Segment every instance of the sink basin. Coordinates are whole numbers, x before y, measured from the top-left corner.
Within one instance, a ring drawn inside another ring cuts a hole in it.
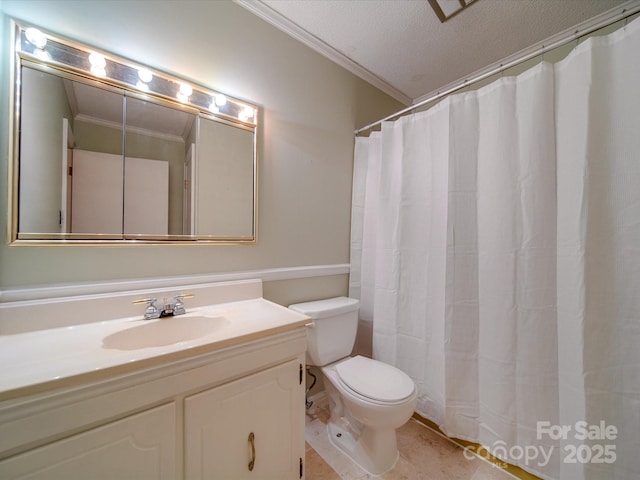
[[[166,346],[198,339],[211,334],[222,327],[227,322],[223,316],[183,316],[179,316],[147,321],[134,327],[128,328],[106,336],[103,340],[103,349],[134,350],[146,348]]]

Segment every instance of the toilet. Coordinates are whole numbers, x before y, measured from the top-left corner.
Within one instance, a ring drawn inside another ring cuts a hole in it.
[[[343,297],[289,305],[291,309],[312,318],[312,322],[307,328],[307,364],[320,367],[325,380],[325,388],[329,396],[331,416],[327,428],[330,442],[370,474],[379,475],[391,469],[399,457],[395,430],[408,421],[415,409],[417,401],[417,389],[412,379],[396,367],[362,356],[350,356],[355,342],[358,320],[359,300]]]

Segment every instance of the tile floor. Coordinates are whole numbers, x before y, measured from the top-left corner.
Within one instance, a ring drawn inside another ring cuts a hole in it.
[[[376,478],[387,480],[508,480],[516,478],[497,467],[479,458],[469,460],[465,457],[463,449],[413,418],[398,430],[398,446],[400,453],[400,458],[392,470],[378,477],[368,474],[332,445],[327,437],[326,426],[329,417],[328,406],[328,398],[324,397],[314,399],[315,403],[307,412],[305,437],[306,441],[306,480],[356,480]]]

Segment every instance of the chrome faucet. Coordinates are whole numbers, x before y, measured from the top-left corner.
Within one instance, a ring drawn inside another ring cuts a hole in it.
[[[145,320],[161,318],[179,315],[186,313],[183,301],[182,299],[193,298],[195,294],[187,293],[177,295],[171,299],[173,301],[167,301],[167,297],[163,298],[162,307],[160,308],[156,307],[157,298],[151,298],[136,300],[132,303],[137,304],[147,303],[144,315]]]

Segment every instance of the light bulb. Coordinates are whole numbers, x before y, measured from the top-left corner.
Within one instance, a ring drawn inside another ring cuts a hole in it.
[[[241,121],[247,121],[252,118],[254,117],[255,112],[253,108],[249,107],[245,107],[240,113],[238,116]]]
[[[100,69],[104,69],[106,65],[106,60],[104,56],[98,53],[94,52],[92,52],[89,56],[89,62],[90,62],[92,66]]]
[[[47,39],[45,35],[39,30],[35,28],[26,28],[25,33],[26,39],[33,45],[40,50],[44,49],[47,43]]]
[[[90,68],[90,72],[95,76],[102,77],[106,77],[106,71],[104,67],[103,67],[92,65]]]
[[[36,49],[34,53],[37,58],[43,61],[48,62],[52,60],[51,56],[49,52],[43,49]]]
[[[223,106],[227,103],[227,99],[225,95],[219,93],[215,95],[214,99],[215,103],[218,107],[222,107]]]
[[[176,93],[176,97],[180,102],[187,103],[189,100],[189,98],[193,92],[193,90],[191,86],[187,84],[183,83],[179,83],[179,90],[177,94]]]
[[[181,83],[179,89],[180,94],[181,94],[187,97],[191,96],[193,90],[191,86],[187,84]]]
[[[152,72],[147,69],[141,67],[138,71],[138,76],[141,81],[146,83],[150,82],[153,78],[153,76]]]

